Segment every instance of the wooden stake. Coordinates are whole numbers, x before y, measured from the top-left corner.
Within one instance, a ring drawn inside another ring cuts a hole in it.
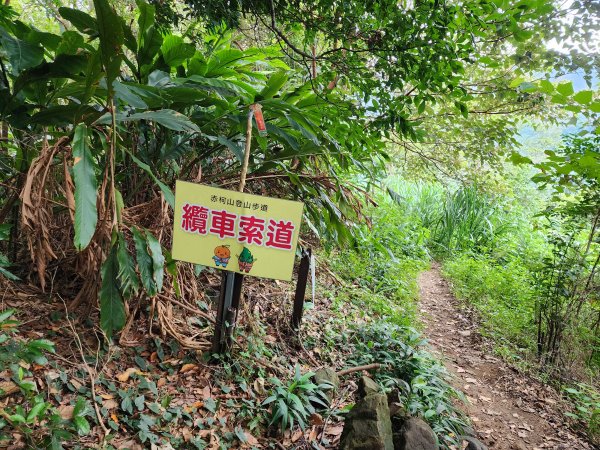
[[[214,334],[212,344],[212,352],[220,354],[226,349],[230,348],[232,343],[233,333],[237,319],[237,312],[240,300],[243,280],[244,276],[236,273],[223,270],[222,272],[221,287]],[[247,123],[245,149],[238,191],[243,192],[245,187],[250,155],[253,124],[254,105],[250,105],[247,117]]]

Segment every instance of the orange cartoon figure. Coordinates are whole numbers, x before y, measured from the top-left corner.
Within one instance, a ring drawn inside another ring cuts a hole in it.
[[[214,250],[214,254],[213,259],[217,267],[221,266],[225,268],[230,260],[231,253],[228,245],[217,246]]]

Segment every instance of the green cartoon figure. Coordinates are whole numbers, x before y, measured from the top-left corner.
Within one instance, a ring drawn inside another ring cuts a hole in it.
[[[242,253],[238,257],[239,264],[239,268],[240,272],[244,272],[249,273],[256,259],[251,253],[248,248],[244,247]]]

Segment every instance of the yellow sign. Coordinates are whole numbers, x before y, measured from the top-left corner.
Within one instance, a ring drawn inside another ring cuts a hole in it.
[[[242,193],[187,182],[177,181],[175,206],[172,257],[176,259],[244,274],[274,279],[291,280],[297,243],[302,215],[303,203]]]

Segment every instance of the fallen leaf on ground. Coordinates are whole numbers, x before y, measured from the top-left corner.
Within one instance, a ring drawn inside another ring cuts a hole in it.
[[[197,366],[198,365],[189,363],[183,365],[180,370],[180,373],[186,373],[191,371],[197,368]]]
[[[324,423],[323,419],[321,415],[317,413],[313,413],[310,417],[310,423],[313,425],[323,425]]]
[[[131,376],[131,375],[136,374],[141,374],[141,372],[139,369],[131,367],[116,376],[117,380],[121,382],[127,382]]]
[[[71,419],[73,417],[74,405],[63,405],[58,408],[58,410],[60,415],[62,419],[67,420]]]
[[[303,432],[299,430],[292,435],[291,440],[292,442],[296,442],[297,441],[303,436]]]

